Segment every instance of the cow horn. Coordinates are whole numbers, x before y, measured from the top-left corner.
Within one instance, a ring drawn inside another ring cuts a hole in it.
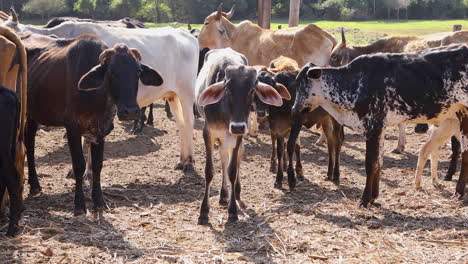
[[[346,46],[346,41],[345,36],[344,29],[342,26],[341,30],[341,34],[342,40],[341,41],[344,46]]]
[[[233,17],[235,10],[235,4],[234,4],[231,9],[228,13],[224,13],[223,11],[223,16],[227,19],[229,20],[230,19]]]
[[[216,20],[220,20],[220,19],[222,15],[222,9],[223,3],[221,3],[218,8],[215,18]]]
[[[12,5],[10,9],[12,14],[11,14],[13,22],[18,22],[18,17],[16,12],[14,6],[13,7]]]
[[[105,64],[109,58],[110,59],[115,53],[115,49],[113,48],[108,48],[101,53],[99,57],[99,61],[101,65],[105,65]]]
[[[192,25],[191,27],[190,23],[188,23],[188,30],[192,30]]]

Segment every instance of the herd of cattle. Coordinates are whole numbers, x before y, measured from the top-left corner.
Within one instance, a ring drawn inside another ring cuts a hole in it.
[[[309,128],[316,125],[323,130],[322,135],[328,145],[329,157],[327,179],[339,184],[340,171],[339,164],[345,126],[364,135],[366,142],[365,166],[367,178],[360,205],[374,204],[379,192],[379,183],[383,152],[383,137],[387,126],[400,125],[400,138],[396,151],[403,151],[405,143],[405,123],[434,124],[429,141],[421,148],[416,171],[416,188],[420,187],[423,167],[430,155],[433,184],[437,184],[438,148],[452,136],[452,161],[446,179],[450,180],[456,169],[457,157],[463,152],[462,168],[456,189],[458,195],[463,196],[467,179],[468,161],[467,142],[468,124],[466,108],[468,104],[468,31],[449,32],[417,37],[390,37],[363,47],[347,46],[343,29],[340,44],[329,33],[315,25],[277,30],[262,29],[249,21],[234,24],[230,21],[235,11],[223,12],[221,7],[207,17],[201,30],[191,30],[171,28],[148,29],[140,22],[127,18],[116,21],[100,21],[71,18],[54,18],[44,28],[21,24],[13,9],[11,16],[0,11],[0,117],[2,125],[0,132],[0,196],[5,197],[8,190],[10,205],[10,220],[7,236],[15,235],[23,208],[24,162],[27,155],[30,196],[41,192],[34,161],[35,135],[40,125],[65,128],[72,161],[72,173],[75,179],[75,215],[86,214],[83,186],[84,175],[91,174],[93,208],[98,211],[106,209],[100,183],[105,137],[112,131],[115,114],[121,120],[135,120],[134,132],[142,132],[145,119],[153,123],[152,110],[146,119],[144,108],[161,99],[165,99],[167,114],[174,116],[180,135],[180,161],[175,168],[193,172],[193,131],[195,115],[205,119],[203,134],[206,151],[205,175],[206,179],[205,191],[198,222],[206,225],[209,221],[209,191],[214,172],[212,157],[215,143],[219,144],[223,175],[220,204],[228,206],[229,222],[238,220],[238,205],[243,205],[240,198],[239,164],[242,160],[244,135],[256,135],[257,121],[268,120],[272,140],[271,171],[276,173],[275,188],[282,188],[283,171],[287,171],[289,189],[293,190],[303,175],[298,138],[302,126]],[[85,160],[84,147],[89,153]],[[292,166],[296,155],[296,167]]]

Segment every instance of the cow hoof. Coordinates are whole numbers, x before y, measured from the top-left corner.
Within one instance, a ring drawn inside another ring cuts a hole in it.
[[[10,225],[6,234],[6,236],[10,237],[14,237],[15,236],[17,232],[18,226],[17,224],[14,224]]]
[[[274,187],[274,188],[278,189],[282,189],[282,182],[275,182]]]
[[[297,174],[297,180],[302,181],[306,180],[305,179],[305,177],[301,174]]]
[[[380,208],[381,207],[381,203],[375,202],[371,202],[371,205],[374,207]]]
[[[74,211],[74,216],[86,215],[87,211],[86,213],[86,208],[75,208]]]
[[[294,190],[296,186],[296,181],[294,180],[295,181],[288,182],[289,189],[290,191],[294,191]]]
[[[339,185],[340,183],[340,179],[338,178],[333,179],[332,181],[335,185]]]
[[[361,200],[359,207],[366,208],[368,208],[370,202],[368,201],[370,200],[365,199],[367,200]]]
[[[178,163],[175,167],[174,169],[177,170],[183,170],[184,166],[182,163]]]
[[[394,148],[396,149],[392,150],[392,153],[397,154],[402,154],[404,150],[403,148]]]
[[[147,124],[149,126],[154,126],[154,122],[152,121],[147,121],[146,125]]]
[[[220,198],[219,203],[221,206],[226,207],[228,206],[229,202],[227,198]]]
[[[68,173],[66,177],[68,179],[75,179],[75,176],[73,170],[71,169]]]
[[[186,174],[190,174],[191,175],[195,174],[195,170],[193,164],[191,163],[190,163],[183,165],[183,169],[182,167],[184,173]]]
[[[96,212],[102,212],[108,210],[109,208],[105,202],[101,202],[103,203],[100,203],[94,206],[95,213]]]
[[[237,215],[229,215],[228,219],[228,223],[229,222],[233,223],[231,222],[237,222],[239,219]]]
[[[270,168],[270,172],[273,173],[275,173],[276,175],[277,171],[277,167],[276,169],[277,166],[276,165],[272,165]]]
[[[451,175],[447,175],[444,177],[444,181],[452,181],[453,177]]]
[[[34,196],[39,195],[42,191],[41,187],[39,186],[37,187],[31,187],[29,194],[29,196],[32,196],[30,197]]]
[[[198,219],[198,225],[209,225],[209,218],[206,216],[207,217],[203,216],[204,217],[200,216]]]
[[[131,130],[131,133],[134,135],[141,134],[143,130],[142,126],[141,128],[136,128]]]

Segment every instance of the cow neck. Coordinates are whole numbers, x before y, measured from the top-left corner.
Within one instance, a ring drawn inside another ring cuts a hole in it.
[[[232,44],[232,40],[235,39],[236,36],[234,36],[237,30],[237,25],[236,25],[232,23],[228,20],[226,19],[222,19],[221,22],[226,31],[228,36],[229,36],[229,40]]]

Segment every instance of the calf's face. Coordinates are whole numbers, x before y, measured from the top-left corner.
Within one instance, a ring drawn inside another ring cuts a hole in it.
[[[200,96],[198,102],[199,106],[204,106],[217,103],[224,97],[226,97],[225,106],[230,114],[229,127],[229,133],[237,135],[243,135],[247,133],[248,129],[248,118],[255,95],[263,102],[270,105],[278,106],[282,106],[282,99],[279,93],[271,86],[257,80],[257,75],[256,71],[253,67],[243,66],[231,66],[225,69],[225,80],[213,84],[204,90]]]
[[[291,96],[288,90],[283,84],[276,82],[272,75],[268,72],[266,71],[262,71],[258,73],[257,79],[261,82],[269,85],[275,89],[280,95],[283,99],[290,100]],[[260,118],[264,118],[268,117],[269,113],[269,105],[260,100],[258,96],[255,96],[254,101],[256,108],[256,112],[258,117]]]
[[[79,82],[78,86],[79,90],[84,90],[86,91],[100,89],[110,89],[110,94],[117,107],[117,115],[120,120],[134,120],[138,118],[139,108],[137,102],[137,98],[139,79],[144,85],[162,86],[163,80],[159,73],[150,67],[140,63],[141,56],[138,50],[129,48],[123,44],[116,44],[113,48],[104,50],[99,57],[100,64],[84,75]]]
[[[319,99],[317,95],[320,93],[321,85],[322,69],[311,64],[310,66],[308,65],[304,66],[298,75],[296,79],[298,86],[295,102],[292,111],[293,115],[297,114],[303,111],[311,111],[319,106]]]

